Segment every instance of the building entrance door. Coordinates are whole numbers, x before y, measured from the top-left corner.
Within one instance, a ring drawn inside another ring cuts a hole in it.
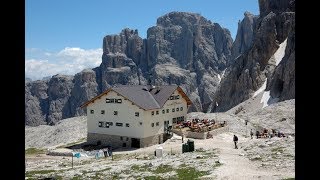
[[[135,138],[131,138],[131,147],[136,148],[140,148],[140,139]]]

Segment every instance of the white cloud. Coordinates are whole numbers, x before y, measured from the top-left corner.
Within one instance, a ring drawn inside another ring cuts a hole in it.
[[[44,77],[60,74],[73,75],[81,71],[86,68],[93,68],[99,66],[101,62],[101,58],[103,52],[101,48],[97,49],[89,49],[87,50],[76,47],[67,47],[62,50],[58,52],[49,52],[42,50],[38,50],[36,55],[29,53],[30,49],[26,49],[25,71],[25,75],[33,80],[41,79]],[[34,47],[30,50],[34,52]]]

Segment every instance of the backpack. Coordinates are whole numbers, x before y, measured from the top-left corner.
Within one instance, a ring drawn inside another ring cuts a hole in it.
[[[234,136],[234,141],[238,141],[238,137],[236,136]]]

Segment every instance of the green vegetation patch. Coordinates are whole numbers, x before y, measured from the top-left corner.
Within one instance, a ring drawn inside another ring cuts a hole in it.
[[[162,177],[158,176],[147,176],[142,178],[145,180],[164,180]]]
[[[281,179],[284,180],[295,180],[295,178],[283,178],[285,179]]]
[[[205,175],[207,175],[211,173],[208,171],[199,171],[197,170],[193,167],[189,167],[187,168],[181,168],[176,170],[177,174],[177,178],[182,180],[189,179],[196,179]]]
[[[25,154],[27,155],[40,154],[45,154],[46,152],[46,150],[42,149],[33,148],[29,148],[25,150]]]
[[[170,172],[174,170],[172,166],[168,165],[161,165],[163,164],[159,165],[155,170],[152,170],[152,172],[157,174],[161,173],[165,173]]]

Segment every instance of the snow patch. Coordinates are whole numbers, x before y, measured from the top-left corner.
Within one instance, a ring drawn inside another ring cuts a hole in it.
[[[274,103],[278,102],[279,98],[271,98],[270,93],[270,91],[265,91],[263,94],[262,98],[261,99],[260,103],[263,103],[263,107],[262,108],[266,107]]]
[[[257,96],[259,93],[263,92],[266,88],[267,79],[266,79],[262,86],[255,92],[254,93],[253,97]]]
[[[276,65],[278,65],[281,61],[283,58],[285,54],[285,50],[287,45],[287,39],[281,43],[280,46],[276,52],[275,52],[274,56],[276,61]]]
[[[218,76],[219,82],[217,83],[220,83],[222,78],[223,78],[226,70],[223,70],[221,77],[219,73]]]

